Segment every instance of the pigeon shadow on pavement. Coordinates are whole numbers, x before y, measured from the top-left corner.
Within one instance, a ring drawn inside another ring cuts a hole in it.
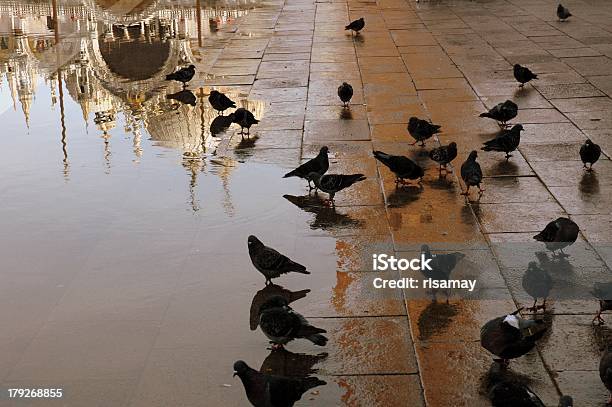
[[[292,291],[276,284],[271,283],[260,290],[253,297],[250,309],[250,315],[249,322],[250,328],[253,332],[258,327],[260,310],[261,306],[274,296],[281,296],[286,299],[289,304],[306,296],[310,291],[310,289],[306,289],[297,291]]]
[[[588,172],[585,171],[580,181],[579,185],[579,189],[582,194],[587,195],[595,195],[599,194],[600,190],[599,181],[597,175],[594,171]]]
[[[326,206],[324,201],[317,193],[300,196],[296,196],[287,194],[282,196],[287,200],[305,212],[315,214],[314,218],[310,221],[309,225],[312,230],[319,230],[332,231],[340,229],[358,229],[363,227],[364,221],[352,218],[350,215],[339,213],[335,207],[331,206]]]
[[[262,363],[260,370],[261,373],[283,376],[294,377],[306,377],[319,371],[314,366],[323,361],[329,356],[326,352],[313,355],[298,353],[294,353],[284,348],[280,348],[272,350]]]
[[[392,193],[388,195],[387,200],[387,206],[391,208],[399,208],[404,207],[410,204],[419,200],[420,196],[419,196],[424,190],[423,184],[414,185],[409,185],[399,186],[394,189]]]
[[[456,304],[444,302],[439,302],[434,300],[429,303],[421,313],[418,318],[417,324],[419,329],[419,340],[424,341],[434,336],[443,332],[451,323],[453,319],[458,313],[458,308]]]

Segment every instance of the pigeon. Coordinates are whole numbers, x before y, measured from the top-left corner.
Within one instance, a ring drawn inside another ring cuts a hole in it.
[[[238,376],[242,382],[249,402],[255,407],[292,407],[302,396],[307,391],[318,386],[327,384],[326,382],[314,377],[288,377],[272,375],[261,373],[250,367],[243,361],[240,360],[234,363],[234,376]]]
[[[307,294],[312,290],[308,289],[293,292],[273,283],[268,285],[267,285],[256,293],[252,300],[250,311],[249,325],[251,331],[254,331],[257,327],[259,323],[260,307],[271,298],[275,296],[281,296],[286,299],[287,303],[291,303],[307,296]]]
[[[594,285],[593,291],[590,293],[599,300],[599,309],[596,315],[591,322],[597,321],[599,325],[603,325],[605,322],[601,315],[605,311],[612,310],[612,283],[602,283],[596,282]]]
[[[541,338],[547,329],[543,320],[526,320],[517,315],[520,310],[518,310],[513,313],[490,320],[481,328],[480,335],[480,341],[482,346],[494,355],[500,358],[495,360],[504,367],[508,365],[510,360],[524,355],[530,351],[535,345],[537,340]]]
[[[588,138],[585,143],[581,146],[580,151],[580,157],[584,165],[584,168],[589,172],[593,171],[592,167],[594,163],[596,163],[600,157],[601,153],[601,147],[590,140]],[[590,165],[587,169],[587,162]]]
[[[391,170],[395,174],[396,178],[395,183],[397,188],[398,183],[406,184],[405,179],[415,180],[418,179],[420,183],[424,175],[424,169],[407,157],[390,155],[380,151],[374,151],[373,154],[375,158]]]
[[[196,96],[190,90],[184,89],[180,91],[172,94],[166,95],[166,99],[171,100],[175,100],[183,104],[194,106],[196,106]]]
[[[461,176],[467,188],[465,192],[462,192],[462,195],[469,196],[469,191],[471,186],[475,186],[479,188],[479,193],[482,194],[485,190],[480,187],[482,180],[482,171],[480,165],[476,160],[477,156],[477,151],[472,151],[469,155],[465,162],[461,165]]]
[[[526,67],[524,67],[519,64],[515,64],[513,68],[514,77],[519,83],[519,87],[523,87],[525,83],[527,83],[532,80],[537,79],[539,77]]]
[[[365,25],[365,22],[363,17],[360,18],[360,19],[352,21],[351,23],[346,26],[345,25],[345,30],[351,30],[357,34],[359,34],[359,31],[363,29]]]
[[[230,108],[235,108],[236,106],[235,102],[230,99],[224,94],[216,90],[212,90],[209,95],[208,100],[212,107],[220,113],[218,114],[223,114],[224,111]]]
[[[465,256],[465,254],[458,252],[431,255],[432,254],[428,245],[421,245],[421,254],[426,259],[431,259],[429,266],[432,270],[422,269],[420,270],[424,277],[436,280],[448,280],[451,273],[457,265]],[[447,303],[448,301],[449,293],[447,290]],[[435,292],[434,294],[434,301],[435,299]]]
[[[260,123],[249,110],[243,108],[239,108],[229,115],[232,119],[232,122],[241,125],[241,134],[244,134],[244,129],[247,128],[247,135],[251,134],[250,133],[250,127],[255,124]]]
[[[166,80],[172,80],[180,82],[183,84],[183,87],[186,87],[188,82],[194,77],[195,73],[195,65],[188,65],[190,67],[182,68],[170,74],[166,75]]]
[[[556,11],[557,16],[559,19],[559,21],[564,21],[570,17],[572,16],[568,8],[565,7],[560,4],[559,4]]]
[[[491,151],[506,152],[506,160],[513,156],[509,153],[516,150],[520,143],[520,134],[524,127],[520,124],[518,124],[513,126],[510,130],[502,130],[495,138],[485,142],[481,150],[486,151]]]
[[[570,219],[562,217],[559,218],[547,224],[547,226],[539,233],[533,237],[537,241],[544,242],[547,249],[552,251],[554,255],[556,250],[560,250],[562,256],[566,256],[563,252],[563,248],[572,245],[577,239],[579,231],[578,225]]]
[[[487,112],[480,114],[479,118],[480,117],[490,118],[499,122],[501,127],[506,127],[508,122],[516,117],[518,113],[518,106],[513,102],[509,100],[505,101],[496,105]]]
[[[605,350],[600,360],[599,368],[599,372],[600,378],[604,385],[609,390],[610,394],[607,405],[612,405],[612,350],[612,346],[608,345]]]
[[[567,395],[560,396],[559,407],[572,407],[574,406],[573,399],[571,396]]]
[[[553,283],[551,277],[546,270],[539,267],[537,263],[532,261],[528,265],[528,267],[522,279],[522,287],[534,300],[533,306],[526,309],[529,311],[536,311],[540,309],[546,310],[546,301],[552,288]],[[541,306],[536,306],[538,298],[543,298],[543,302]]]
[[[219,134],[225,131],[232,123],[232,117],[228,116],[219,115],[213,119],[210,125],[210,132],[213,137],[215,137]]]
[[[329,199],[325,202],[334,206],[334,197],[336,193],[351,186],[357,182],[365,180],[367,178],[362,174],[352,174],[348,175],[342,174],[331,174],[321,175],[313,172],[308,175],[313,181],[316,187],[329,195]]]
[[[347,107],[351,100],[353,95],[353,89],[351,85],[344,81],[342,85],[338,87],[338,95],[343,104],[344,107]]]
[[[310,274],[303,265],[297,263],[273,249],[264,245],[257,237],[252,235],[248,237],[248,245],[249,255],[255,268],[263,274],[266,279],[266,285],[271,283],[271,278],[276,278],[283,274],[291,272],[295,272],[303,274]]]
[[[326,330],[310,325],[305,318],[290,307],[288,301],[282,296],[273,296],[265,303],[260,307],[259,324],[262,331],[270,341],[272,345],[272,349],[282,348],[287,343],[297,338],[304,338],[319,346],[325,346],[328,340],[323,334]]]
[[[433,124],[428,121],[420,119],[416,117],[410,117],[407,128],[410,134],[415,140],[415,142],[410,144],[414,146],[417,142],[421,142],[421,147],[425,146],[425,140],[429,139],[435,134],[440,133],[441,126]]]
[[[447,165],[457,157],[457,145],[455,142],[451,142],[448,146],[442,146],[432,149],[429,154],[430,159],[438,163],[440,167],[440,172],[442,172],[443,167],[446,172],[447,170]]]
[[[314,189],[311,185],[312,180],[309,176],[309,174],[314,173],[321,175],[325,174],[329,168],[328,151],[329,151],[327,146],[323,146],[316,157],[310,160],[284,175],[283,178],[293,177],[295,176],[307,180],[308,182],[309,189]]]

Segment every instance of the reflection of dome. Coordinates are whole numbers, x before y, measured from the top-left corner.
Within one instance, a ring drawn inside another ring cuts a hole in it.
[[[136,81],[149,79],[162,70],[170,54],[170,43],[167,41],[162,42],[157,38],[146,41],[141,40],[105,42],[102,36],[99,41],[99,45],[101,54],[111,72],[125,79]]]

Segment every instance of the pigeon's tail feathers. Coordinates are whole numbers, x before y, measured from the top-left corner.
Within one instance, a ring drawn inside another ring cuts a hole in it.
[[[287,173],[283,176],[283,178],[287,178],[297,176],[299,176],[296,171],[298,170],[296,169],[293,170]]]
[[[303,274],[310,274],[310,272],[306,270],[306,267],[298,263],[291,261],[291,265],[292,267],[291,271]]]
[[[353,184],[357,182],[365,180],[367,177],[363,174],[352,174],[348,176],[350,177],[350,184]]]
[[[315,334],[307,337],[307,339],[316,345],[321,346],[325,346],[328,340],[324,335],[319,334]]]
[[[350,30],[350,26],[348,24],[346,27],[345,25],[345,30]]]
[[[309,289],[306,289],[298,291],[294,292],[291,292],[289,295],[289,302],[293,302],[302,298],[306,297],[307,295],[311,290]]]
[[[492,118],[490,113],[488,112],[484,112],[486,113],[482,113],[478,116],[480,117],[487,118]]]
[[[167,74],[165,78],[167,79],[165,80],[173,80],[177,78],[176,73],[170,73],[172,74]]]

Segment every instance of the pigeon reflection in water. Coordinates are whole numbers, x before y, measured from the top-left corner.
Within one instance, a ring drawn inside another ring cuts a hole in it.
[[[363,226],[363,221],[355,219],[348,215],[340,213],[333,207],[325,205],[325,202],[319,195],[311,194],[303,196],[295,196],[286,194],[282,196],[305,212],[316,214],[310,223],[311,230],[321,230],[332,231],[340,229],[357,229]]]
[[[419,340],[427,340],[440,334],[449,326],[453,319],[458,313],[457,305],[444,302],[438,302],[434,300],[428,303],[427,307],[420,314],[417,322],[419,331]]]
[[[422,183],[417,185],[406,185],[396,188],[390,193],[386,199],[387,201],[387,206],[390,208],[399,208],[407,206],[414,202],[419,201],[420,195],[424,190]]]
[[[196,97],[193,92],[187,89],[180,90],[182,91],[171,94],[166,95],[166,99],[171,100],[175,100],[183,104],[194,106],[196,106]]]
[[[307,289],[296,291],[292,291],[276,284],[269,284],[255,294],[252,300],[250,311],[250,328],[252,331],[256,330],[259,324],[260,307],[274,296],[281,296],[286,299],[289,304],[293,302],[306,297],[306,295],[312,290]]]
[[[210,125],[210,131],[211,135],[215,137],[224,132],[229,128],[232,123],[232,117],[228,116],[219,115],[213,119]]]
[[[306,377],[318,371],[313,367],[324,360],[329,356],[325,352],[314,355],[299,353],[293,353],[285,348],[273,349],[263,362],[259,370],[261,373],[284,376],[299,377]]]
[[[528,386],[531,381],[527,376],[502,369],[500,364],[494,363],[489,370],[484,378],[484,383],[487,395],[491,402],[493,407],[545,407],[545,405],[537,395]]]

